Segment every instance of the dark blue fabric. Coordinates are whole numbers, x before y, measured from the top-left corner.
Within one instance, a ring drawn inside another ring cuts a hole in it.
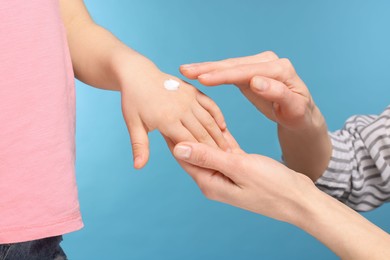
[[[68,260],[64,252],[60,246],[62,240],[62,236],[55,236],[57,237],[52,237],[36,240],[18,243],[10,244],[4,244],[0,245],[0,260]]]

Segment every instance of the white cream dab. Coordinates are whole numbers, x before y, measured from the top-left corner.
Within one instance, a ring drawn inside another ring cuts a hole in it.
[[[171,79],[169,79],[164,81],[164,85],[165,89],[172,91],[175,91],[179,89],[180,83],[178,81]]]

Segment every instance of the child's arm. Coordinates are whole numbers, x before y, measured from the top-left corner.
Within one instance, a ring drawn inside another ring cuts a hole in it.
[[[75,74],[78,79],[92,86],[105,89],[122,91],[122,107],[125,120],[131,137],[135,168],[142,168],[146,163],[149,156],[148,140],[147,133],[155,129],[159,130],[166,139],[176,143],[186,140],[197,141],[227,149],[227,144],[221,132],[226,126],[221,112],[215,103],[192,86],[174,77],[162,72],[148,59],[126,46],[108,31],[93,22],[82,0],[60,0],[61,10],[65,26]],[[164,88],[164,81],[171,78],[181,82],[178,91],[169,91]]]

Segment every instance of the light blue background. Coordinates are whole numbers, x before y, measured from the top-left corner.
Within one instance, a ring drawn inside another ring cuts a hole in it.
[[[115,1],[87,0],[87,5],[96,22],[109,29],[127,44],[151,59],[164,71],[178,76],[179,64],[255,54],[267,50],[272,50],[281,56],[290,58],[301,76],[309,87],[317,103],[328,120],[329,129],[338,129],[349,116],[359,113],[379,113],[388,105],[390,68],[389,1],[333,1],[229,0],[192,1],[180,0],[119,0]],[[91,88],[77,82],[77,174],[82,212],[86,227],[81,231],[65,236],[64,247],[71,259],[131,259],[144,260],[161,259],[165,260],[264,259],[338,259],[329,250],[307,234],[290,225],[205,199],[193,182],[175,162],[158,132],[151,133],[151,159],[146,168],[138,172],[132,168],[131,151],[128,134],[121,115],[119,94]],[[193,83],[214,99],[224,112],[231,131],[245,150],[252,153],[260,153],[279,159],[280,154],[274,126],[255,110],[233,86],[208,89]],[[386,230],[390,232],[389,205],[364,215]]]

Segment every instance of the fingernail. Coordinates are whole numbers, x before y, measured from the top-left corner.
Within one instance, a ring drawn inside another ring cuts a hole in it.
[[[135,168],[139,168],[141,166],[142,162],[142,157],[140,156],[136,156],[134,159],[134,166]]]
[[[256,90],[260,91],[264,91],[269,88],[268,82],[261,78],[254,78],[253,83],[253,88]]]
[[[179,145],[175,147],[174,151],[174,155],[179,159],[189,159],[191,155],[192,150],[191,147],[182,145]]]
[[[182,67],[180,68],[187,69],[192,68],[193,67],[197,65],[198,64],[185,64],[180,66]]]

